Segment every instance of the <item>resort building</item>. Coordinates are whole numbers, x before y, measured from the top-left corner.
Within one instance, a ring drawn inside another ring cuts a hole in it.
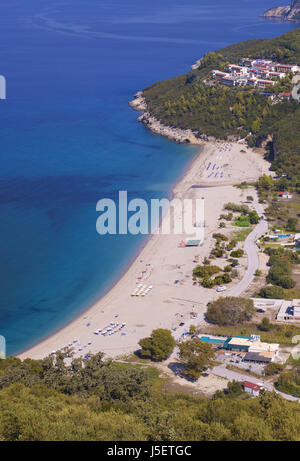
[[[279,353],[279,344],[275,343],[260,342],[260,335],[252,335],[248,337],[241,336],[233,337],[221,338],[213,336],[206,336],[200,335],[198,338],[201,342],[210,343],[215,350],[222,351],[227,351],[244,353],[242,361],[255,363],[266,364],[275,360]]]
[[[240,336],[234,337],[228,337],[226,341],[225,341],[223,345],[223,349],[232,350],[236,350],[242,352],[250,352],[259,354],[272,353],[271,360],[272,362],[279,352],[279,344],[275,343],[271,343],[261,342],[259,336],[255,335],[251,335],[250,337],[244,337]]]
[[[287,73],[292,72],[294,73],[299,72],[300,69],[299,66],[295,65],[280,64],[276,64],[275,67],[276,72],[280,72]]]
[[[237,82],[237,79],[236,78],[229,75],[225,75],[227,76],[224,76],[221,80],[222,83],[226,85],[235,86]]]
[[[210,73],[211,78],[216,78],[221,79],[221,82],[225,85],[233,86],[240,85],[240,86],[248,84],[258,88],[263,89],[270,85],[274,86],[277,80],[284,78],[287,73],[291,72],[295,73],[300,72],[300,67],[296,65],[292,65],[275,63],[270,60],[243,58],[240,61],[240,65],[232,64],[228,64],[225,70],[228,72],[222,72],[218,70],[212,70]]]

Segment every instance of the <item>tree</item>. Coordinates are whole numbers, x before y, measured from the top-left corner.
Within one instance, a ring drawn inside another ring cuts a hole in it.
[[[233,398],[235,398],[237,397],[243,393],[243,389],[241,383],[238,381],[233,380],[233,381],[228,382],[226,392],[227,395]]]
[[[265,377],[266,376],[271,376],[279,373],[282,367],[283,366],[279,364],[274,362],[269,362],[264,368]]]
[[[141,356],[156,361],[160,361],[164,360],[173,352],[176,342],[173,337],[170,330],[164,329],[157,329],[152,331],[151,336],[140,340],[139,344],[141,347]]]
[[[201,342],[197,339],[192,339],[184,342],[179,345],[179,358],[184,367],[183,374],[190,378],[194,380],[198,379],[202,372],[205,366],[210,365],[212,360],[214,356],[214,352],[212,347],[210,344]]]
[[[244,251],[242,249],[239,249],[232,251],[230,254],[231,257],[234,258],[239,258],[243,256],[244,255]]]
[[[235,297],[224,297],[226,298],[221,298],[209,304],[207,309],[206,316],[208,321],[220,325],[239,325],[251,319],[255,312],[253,301],[250,299]]]
[[[272,325],[270,321],[267,317],[264,317],[259,325],[259,329],[262,331],[270,331],[272,327]]]
[[[263,288],[259,291],[259,296],[264,298],[277,299],[283,299],[285,294],[283,289],[282,287],[270,285]]]
[[[249,214],[250,223],[253,224],[257,224],[260,220],[260,218],[257,212],[255,211],[251,211]]]
[[[193,336],[196,332],[196,326],[194,325],[190,325],[189,331]]]
[[[298,223],[298,219],[296,218],[288,218],[287,225],[286,227],[288,231],[290,231],[295,232],[297,229]]]

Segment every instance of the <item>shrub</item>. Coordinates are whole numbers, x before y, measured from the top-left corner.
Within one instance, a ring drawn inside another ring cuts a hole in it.
[[[260,220],[260,218],[256,211],[251,211],[249,214],[250,223],[253,224],[257,224]]]
[[[153,330],[150,337],[144,338],[139,341],[139,345],[141,346],[141,356],[156,361],[160,361],[164,360],[172,353],[175,346],[176,342],[173,337],[170,330],[164,329],[157,329]]]
[[[280,364],[272,362],[269,362],[264,368],[265,377],[266,376],[271,376],[279,373],[281,369],[282,366]]]
[[[194,380],[199,378],[200,374],[204,370],[205,366],[209,365],[214,356],[214,352],[212,347],[210,344],[201,342],[197,339],[187,341],[183,342],[179,345],[179,358],[184,367],[183,373],[190,378]]]
[[[246,215],[242,215],[235,221],[235,225],[239,227],[249,227],[250,225],[250,218],[247,216]]]
[[[221,270],[221,268],[217,266],[213,265],[207,265],[209,264],[202,266],[197,266],[193,271],[193,275],[199,278],[208,278],[213,275],[220,272]]]
[[[255,309],[252,300],[250,299],[235,297],[226,297],[224,298],[220,298],[208,305],[206,316],[209,321],[217,324],[222,326],[231,325],[238,325],[250,320],[255,313]]]
[[[230,254],[231,257],[234,258],[239,258],[243,256],[244,255],[244,251],[242,249],[239,249],[232,251]]]
[[[208,278],[204,278],[202,281],[202,286],[205,288],[212,288],[214,287],[216,283],[215,280]]]
[[[283,288],[278,286],[266,286],[259,291],[259,296],[264,298],[283,299],[285,294]]]
[[[217,242],[226,241],[228,241],[228,237],[223,234],[219,233],[214,233],[213,236],[213,238],[217,240]]]
[[[258,327],[261,331],[270,331],[272,327],[272,325],[270,321],[267,317],[264,317]]]

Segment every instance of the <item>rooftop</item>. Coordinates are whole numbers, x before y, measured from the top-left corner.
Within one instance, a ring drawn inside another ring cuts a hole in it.
[[[240,383],[245,387],[250,388],[256,391],[260,391],[262,387],[261,386],[254,383],[252,383],[248,381],[244,381]]]

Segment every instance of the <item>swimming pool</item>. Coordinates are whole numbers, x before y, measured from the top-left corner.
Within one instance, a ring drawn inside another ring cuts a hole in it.
[[[224,343],[224,340],[211,338],[206,336],[203,336],[199,339],[203,342],[210,343]]]

